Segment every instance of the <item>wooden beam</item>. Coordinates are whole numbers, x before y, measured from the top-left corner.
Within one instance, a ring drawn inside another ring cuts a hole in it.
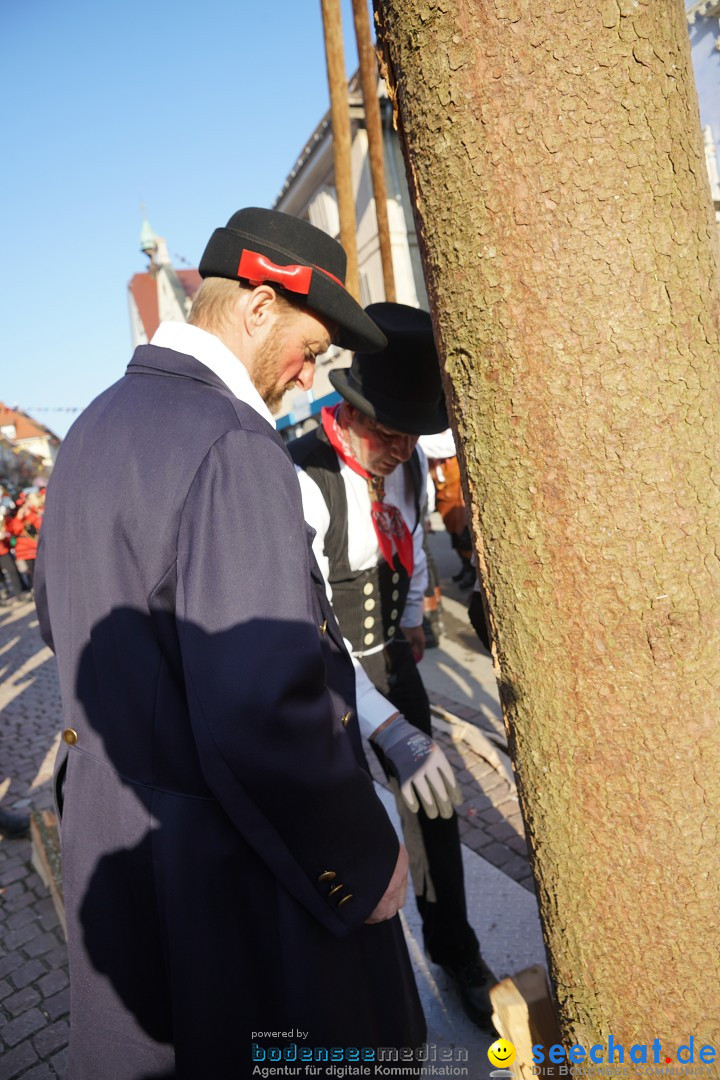
[[[340,241],[347,255],[346,288],[360,302],[360,294],[357,252],[355,203],[352,180],[350,121],[340,5],[340,0],[321,0],[329,90],[330,94],[334,168],[340,226]]]
[[[352,0],[354,21],[369,149],[369,159],[376,213],[385,295],[387,301],[396,302],[396,296],[387,205],[387,192],[385,176],[382,124],[377,92],[378,74],[377,58],[371,40],[367,0]]]
[[[30,815],[30,820],[32,851],[32,864],[44,884],[49,891],[65,936],[67,937],[62,881],[59,833],[56,815],[51,810],[33,811]]]
[[[542,1063],[543,1080],[559,1075],[559,1067],[548,1061],[547,1052],[552,1045],[562,1043],[545,971],[540,965],[534,965],[511,977],[504,979],[490,990],[490,996],[493,1007],[493,1023],[500,1036],[513,1044],[517,1055],[511,1067],[513,1077],[517,1080],[532,1080],[532,1046],[538,1044],[544,1045],[546,1060]]]

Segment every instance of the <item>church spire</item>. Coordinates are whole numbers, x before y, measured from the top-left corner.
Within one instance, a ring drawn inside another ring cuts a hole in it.
[[[158,244],[158,238],[148,220],[145,214],[145,207],[141,203],[141,212],[143,216],[143,221],[140,234],[140,249],[152,259],[153,255],[157,250]]]

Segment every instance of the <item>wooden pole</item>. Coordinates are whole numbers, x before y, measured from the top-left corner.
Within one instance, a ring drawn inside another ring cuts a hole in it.
[[[340,0],[321,0],[331,111],[334,168],[340,226],[340,241],[347,255],[346,288],[360,302],[360,292],[357,254],[355,205],[352,180],[351,155],[351,136],[340,5]]]
[[[387,193],[384,166],[382,124],[377,93],[378,71],[377,62],[371,39],[367,4],[367,0],[352,0],[353,11],[369,149],[369,158],[377,221],[379,242],[386,301],[396,302],[396,296],[387,205]]]

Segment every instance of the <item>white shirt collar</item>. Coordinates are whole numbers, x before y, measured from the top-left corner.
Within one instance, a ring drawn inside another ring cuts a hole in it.
[[[249,405],[275,428],[276,422],[254,385],[245,366],[216,335],[191,324],[165,321],[161,323],[152,338],[150,344],[158,347],[170,349],[193,357],[214,372],[238,399]]]

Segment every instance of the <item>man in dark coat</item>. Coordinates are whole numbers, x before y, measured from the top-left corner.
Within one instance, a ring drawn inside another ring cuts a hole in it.
[[[377,303],[366,309],[389,339],[386,348],[372,354],[357,351],[350,368],[336,369],[329,376],[344,401],[322,413],[322,426],[290,444],[289,449],[299,471],[306,520],[315,532],[313,544],[342,631],[358,667],[358,707],[360,726],[395,783],[427,952],[453,979],[468,1017],[481,1027],[489,1027],[492,1008],[488,992],[495,979],[480,955],[477,938],[467,918],[458,822],[452,805],[456,798],[449,767],[432,740],[430,706],[417,666],[423,655],[422,607],[427,575],[423,540],[427,463],[416,449],[419,436],[443,431],[448,425],[430,316],[424,311],[398,303]],[[409,763],[416,770],[418,759],[426,759],[427,782],[406,776]],[[364,687],[362,668],[377,691],[374,696]]]
[[[36,584],[41,630],[58,658],[65,725],[56,771],[71,977],[71,1032],[67,1080],[207,1080],[253,1075],[253,1060],[284,1047],[287,1059],[334,1048],[418,1047],[425,1039],[424,1022],[397,914],[404,900],[407,860],[369,778],[356,720],[353,668],[324,592],[305,524],[297,476],[268,411],[292,383],[311,386],[314,359],[336,337],[348,347],[379,348],[385,338],[344,289],[345,256],[338,244],[306,223],[271,211],[251,209],[238,212],[211,237],[199,267],[204,280],[188,324],[162,324],[150,345],[138,347],[124,377],[96,400],[75,423],[61,448],[49,487]],[[82,573],[74,554],[84,551]]]

